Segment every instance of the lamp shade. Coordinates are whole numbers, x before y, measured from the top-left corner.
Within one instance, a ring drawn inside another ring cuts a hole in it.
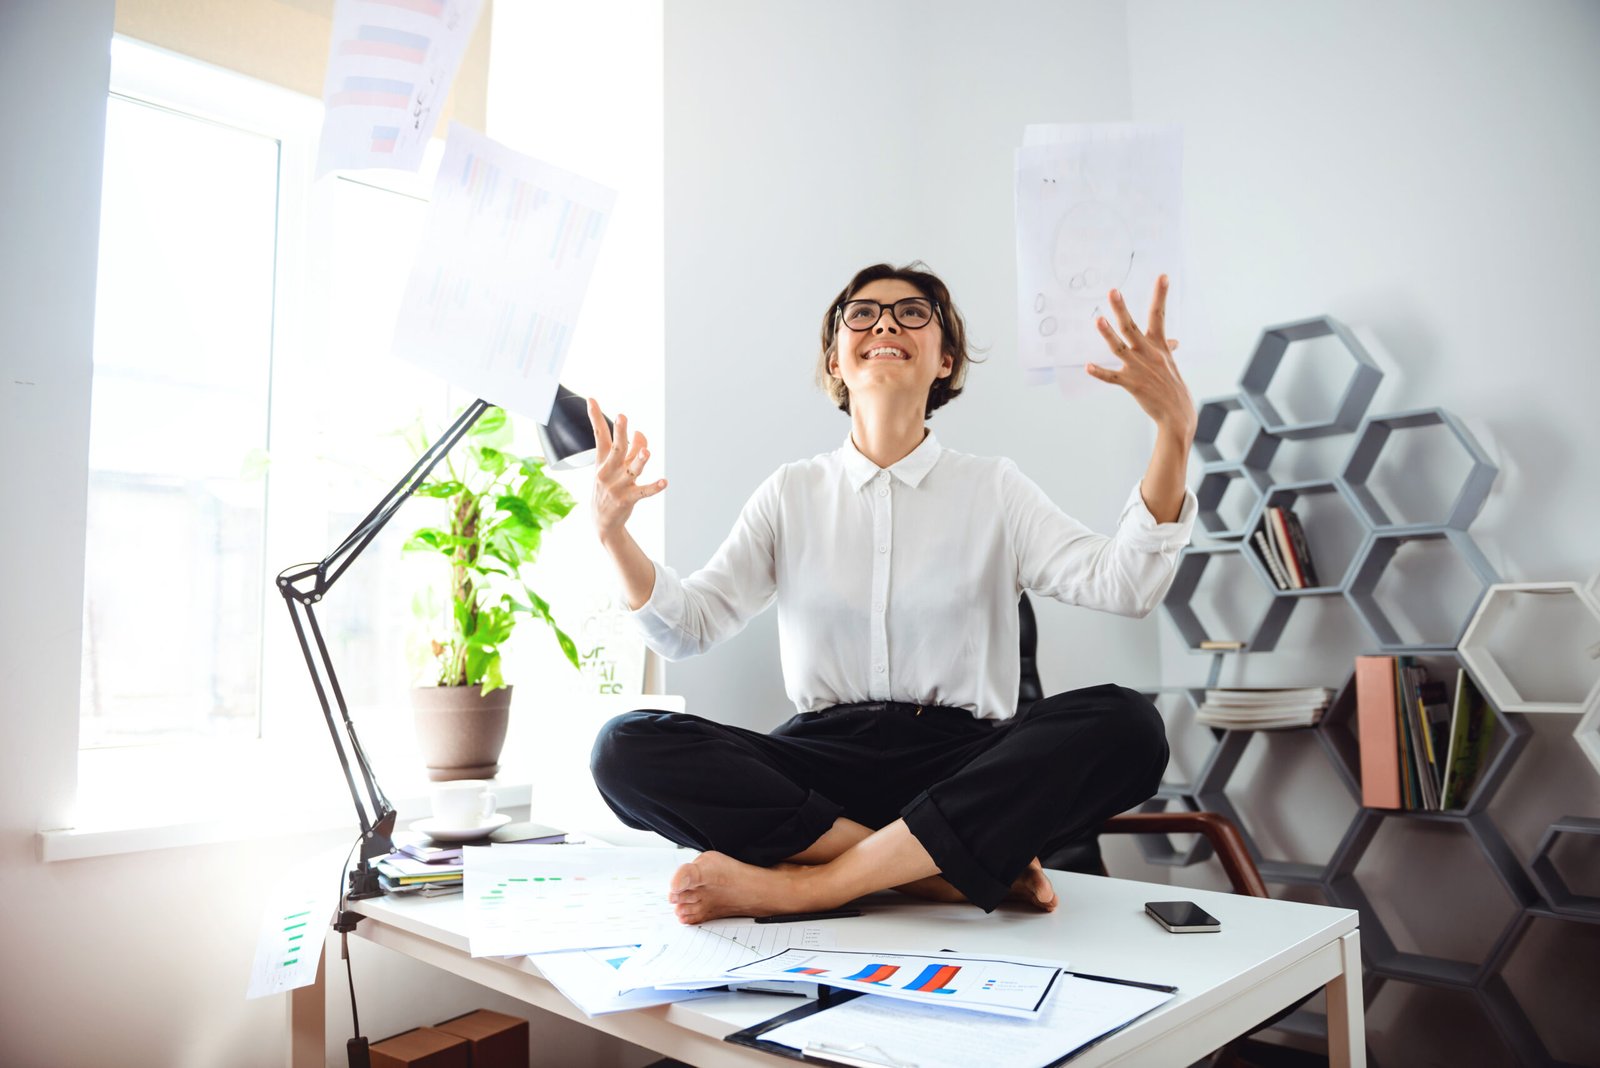
[[[538,424],[538,434],[544,456],[550,469],[561,470],[590,465],[595,461],[596,442],[588,414],[586,399],[558,384],[557,393],[546,424]],[[607,419],[608,429],[613,424]]]

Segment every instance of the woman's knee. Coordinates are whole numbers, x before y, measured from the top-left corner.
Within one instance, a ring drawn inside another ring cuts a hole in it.
[[[654,745],[669,732],[673,714],[659,711],[639,710],[620,714],[607,721],[598,731],[590,755],[590,769],[596,783],[602,790],[633,781],[641,761],[647,760]]]
[[[1158,709],[1146,695],[1130,688],[1114,685],[1113,707],[1105,722],[1113,734],[1113,744],[1121,751],[1131,772],[1148,769],[1148,786],[1152,794],[1159,785],[1170,756],[1164,721]]]

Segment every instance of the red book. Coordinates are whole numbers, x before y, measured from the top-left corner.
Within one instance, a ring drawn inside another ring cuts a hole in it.
[[[1355,660],[1355,674],[1360,765],[1363,806],[1370,808],[1401,809],[1398,722],[1396,698],[1396,662],[1392,656],[1357,656]]]
[[[1272,506],[1269,510],[1274,538],[1274,543],[1278,548],[1292,587],[1297,589],[1306,588],[1308,584],[1294,546],[1284,515],[1284,510],[1279,506]]]

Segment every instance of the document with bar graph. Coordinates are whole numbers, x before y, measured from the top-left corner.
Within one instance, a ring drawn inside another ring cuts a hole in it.
[[[730,969],[727,974],[740,980],[778,980],[805,981],[887,997],[1003,1015],[1028,1018],[1037,1017],[1066,964],[1013,957],[971,957],[949,954],[924,955],[839,949],[813,950],[792,948],[768,958]]]

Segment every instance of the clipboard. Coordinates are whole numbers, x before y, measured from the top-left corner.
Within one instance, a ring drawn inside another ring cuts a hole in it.
[[[837,1068],[915,1068],[890,1053],[869,1045],[858,1047],[809,1046],[804,1049],[766,1040],[762,1036],[772,1030],[826,1011],[863,996],[864,992],[831,990],[820,986],[818,999],[752,1026],[725,1036],[726,1041],[808,1064],[827,1065]],[[1143,1018],[1142,1014],[1119,1025],[1113,1026],[1089,1041],[1076,1045],[1042,1068],[1055,1068],[1067,1064],[1080,1053],[1094,1046]],[[1129,986],[1173,994],[1179,989],[1175,986],[1074,972],[1063,969],[1059,974],[1086,980]]]

